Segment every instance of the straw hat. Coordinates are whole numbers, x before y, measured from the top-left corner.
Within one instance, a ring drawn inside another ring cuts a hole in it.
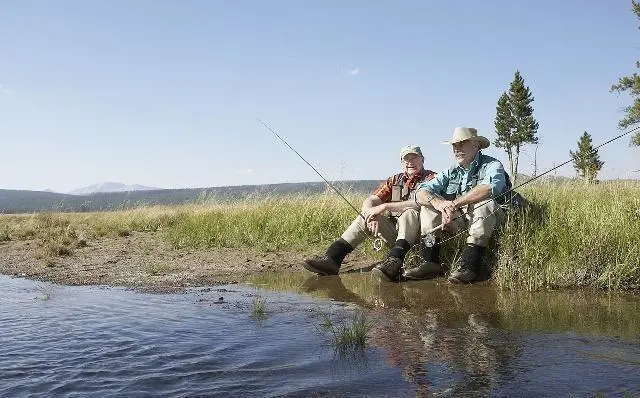
[[[485,137],[477,135],[477,129],[473,128],[465,127],[456,127],[454,130],[453,136],[451,140],[441,142],[444,144],[452,144],[460,142],[467,140],[474,140],[478,141],[480,145],[480,149],[486,148],[490,146],[490,141]]]

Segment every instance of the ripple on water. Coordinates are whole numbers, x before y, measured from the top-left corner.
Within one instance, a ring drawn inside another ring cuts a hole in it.
[[[386,364],[375,349],[367,349],[357,366],[349,365],[350,359],[338,359],[317,328],[320,312],[346,311],[335,304],[290,294],[258,292],[267,299],[268,315],[263,321],[250,318],[252,300],[258,290],[249,287],[229,286],[222,292],[211,289],[196,289],[183,294],[147,294],[114,288],[86,287],[67,287],[0,276],[4,295],[0,300],[0,328],[3,342],[0,346],[1,396],[46,395],[62,396],[75,394],[88,395],[204,395],[257,396],[331,392],[336,395],[366,393],[381,396],[406,393],[409,387],[398,370]],[[223,295],[225,304],[214,304]]]

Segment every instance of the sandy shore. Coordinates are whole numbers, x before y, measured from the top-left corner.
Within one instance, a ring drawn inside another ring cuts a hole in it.
[[[242,282],[250,276],[261,272],[284,270],[296,271],[302,270],[301,263],[303,258],[315,253],[287,252],[263,252],[251,249],[173,249],[160,234],[135,232],[126,237],[106,238],[90,241],[86,247],[75,248],[70,256],[55,257],[52,265],[38,256],[40,252],[37,240],[0,242],[0,274],[17,276],[69,285],[107,285],[128,287],[148,291],[176,291],[188,287]],[[349,268],[368,265],[368,262],[356,260],[344,265]]]

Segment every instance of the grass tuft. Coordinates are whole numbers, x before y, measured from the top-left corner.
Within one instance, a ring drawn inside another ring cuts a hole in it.
[[[265,318],[266,316],[266,299],[260,296],[256,296],[258,297],[254,297],[252,307],[252,312],[251,316],[254,318]]]
[[[323,321],[320,325],[321,329],[330,333],[332,346],[339,352],[344,353],[355,350],[361,350],[365,348],[367,343],[367,336],[372,327],[364,311],[357,310],[350,321],[343,320],[337,323],[333,322],[329,316],[325,314],[323,317]]]

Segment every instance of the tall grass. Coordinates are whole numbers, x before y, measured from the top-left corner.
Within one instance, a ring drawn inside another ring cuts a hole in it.
[[[343,230],[355,217],[353,210],[338,197],[327,194],[311,196],[268,197],[248,200],[237,203],[190,213],[181,218],[169,232],[169,238],[176,247],[255,247],[266,251],[287,250],[292,251],[322,246],[339,237]],[[364,198],[350,198],[353,203],[358,203]]]
[[[594,185],[585,185],[580,183],[557,185],[527,185],[519,190],[533,205],[517,215],[508,215],[491,247],[491,256],[496,262],[493,275],[496,284],[503,289],[531,290],[575,286],[590,286],[613,290],[640,288],[640,182],[611,182]],[[122,211],[99,213],[49,213],[13,216],[0,216],[0,243],[13,240],[37,239],[47,256],[71,255],[76,248],[95,238],[126,236],[134,232],[160,232],[177,248],[253,248],[265,251],[321,251],[342,233],[355,216],[353,210],[335,194],[329,193],[311,196],[257,196],[234,202],[223,202],[214,198],[189,205],[144,207]],[[464,240],[462,236],[447,243],[442,251],[442,260],[449,266],[459,256]],[[357,254],[366,259],[378,259],[382,254],[374,252],[368,243],[360,247]],[[348,199],[357,207],[364,196],[348,195]]]
[[[558,186],[534,185],[519,190],[533,203],[528,209],[517,215],[509,214],[497,241],[498,253],[498,264],[495,274],[496,283],[503,288],[513,289],[536,290],[543,287],[550,288],[574,286],[591,286],[614,290],[640,287],[640,184],[629,182],[625,183],[605,183],[596,185],[572,184]]]

